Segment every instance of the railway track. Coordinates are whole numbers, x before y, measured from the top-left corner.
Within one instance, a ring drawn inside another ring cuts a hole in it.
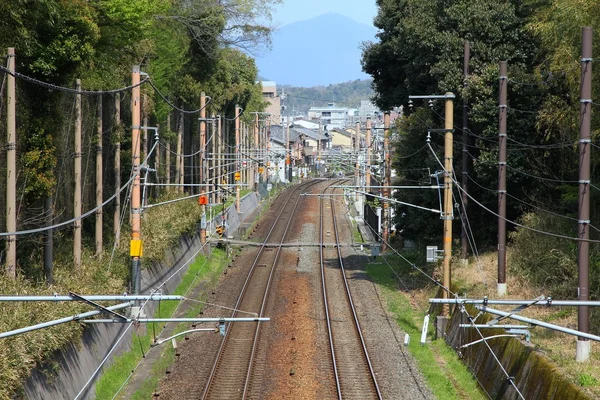
[[[329,346],[338,399],[382,399],[382,397],[361,330],[346,277],[340,246],[340,238],[336,216],[335,201],[332,197],[325,194],[328,190],[331,194],[334,190],[326,187],[321,198],[320,223],[320,250],[321,278],[323,299],[329,342]],[[326,243],[332,243],[336,245],[326,247]]]
[[[253,367],[260,341],[261,327],[260,323],[236,323],[227,325],[225,334],[203,391],[195,398],[224,400],[229,399],[247,399],[252,390],[252,383]],[[282,249],[282,245],[288,231],[301,198],[301,193],[305,192],[320,181],[311,181],[294,189],[279,212],[271,228],[251,265],[249,272],[234,308],[241,311],[234,311],[231,317],[246,316],[248,312],[262,316],[265,308],[273,275]],[[276,242],[280,243],[278,247],[266,246]]]

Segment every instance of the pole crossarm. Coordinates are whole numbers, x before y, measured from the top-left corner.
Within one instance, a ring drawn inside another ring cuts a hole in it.
[[[515,308],[508,313],[508,315],[499,317],[494,319],[490,321],[488,321],[488,325],[494,325],[503,320],[526,309],[540,301],[544,300],[546,298],[543,296],[539,296],[539,297],[535,299],[531,302],[527,304],[520,305],[519,307]]]
[[[494,305],[521,305],[544,306],[579,306],[583,305],[592,306],[600,306],[600,301],[590,301],[568,300],[555,300],[550,297],[546,297],[532,304],[532,300],[493,300],[485,298],[483,299],[463,299],[459,298],[449,299],[433,298],[429,299],[429,303],[434,304],[453,304],[464,305],[468,304],[477,305],[485,305],[489,304]]]
[[[515,320],[531,324],[532,325],[539,326],[554,330],[576,336],[600,342],[600,336],[598,336],[568,328],[525,317],[494,309],[489,308],[486,306],[476,306],[477,309],[481,311],[500,316],[505,316]]]
[[[73,292],[69,292],[69,295],[73,297],[78,300],[82,301],[96,308],[106,314],[108,314],[122,320],[126,320],[127,318],[126,317],[95,302],[79,295]]]
[[[72,316],[50,321],[26,327],[2,333],[0,333],[0,339],[4,338],[45,328],[69,322],[75,321],[79,321],[85,318],[91,317],[102,313],[104,311],[95,310],[84,313],[73,315]],[[130,307],[134,302],[128,302],[126,303],[120,304],[108,307],[106,307],[110,310],[116,310]]]
[[[439,214],[441,214],[441,211],[436,209],[432,209],[412,204],[400,201],[392,198],[388,198],[381,196],[376,195],[365,192],[360,191],[356,191],[356,193],[362,194],[370,196],[387,201],[412,207]]]
[[[86,295],[85,298],[91,301],[163,301],[167,300],[174,301],[186,300],[184,296],[176,295],[163,295],[159,294],[145,295],[132,295],[124,294],[122,295]],[[34,302],[45,301],[53,302],[72,301],[77,301],[79,300],[71,295],[54,295],[52,296],[0,296],[0,302],[36,301]]]
[[[253,318],[151,318],[129,319],[124,320],[116,319],[100,319],[82,320],[83,323],[127,323],[131,322],[142,323],[165,323],[169,322],[182,323],[212,323],[235,322],[270,322],[270,317],[255,317]]]

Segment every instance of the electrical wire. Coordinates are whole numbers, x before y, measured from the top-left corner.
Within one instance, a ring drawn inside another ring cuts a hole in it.
[[[209,99],[206,103],[205,106],[200,108],[196,110],[186,110],[179,108],[169,101],[167,97],[157,88],[152,80],[146,78],[145,82],[147,81],[150,85],[163,101],[173,109],[185,114],[193,114],[198,113],[206,108],[212,102],[212,98],[208,96],[205,97]]]
[[[515,226],[541,234],[557,238],[575,241],[587,242],[592,243],[600,243],[600,240],[584,239],[567,236],[544,231],[526,226],[515,221],[513,221],[505,217],[502,217],[498,214],[485,206],[480,202],[463,189],[460,185],[460,183],[455,180],[454,177],[451,177],[457,188],[468,196],[469,198],[486,211],[495,216],[502,219],[511,224]],[[430,151],[431,151],[438,163],[447,175],[448,173],[430,145]]]
[[[114,94],[129,91],[137,87],[150,82],[149,78],[142,80],[137,84],[121,88],[115,89],[94,91],[86,90],[78,90],[53,84],[39,80],[17,72],[13,72],[0,64],[0,70],[17,78],[51,90],[55,90],[74,94],[89,95],[93,95]]]

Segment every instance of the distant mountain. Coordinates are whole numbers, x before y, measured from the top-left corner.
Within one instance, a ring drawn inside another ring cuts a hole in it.
[[[330,102],[335,102],[336,105],[351,108],[359,108],[361,100],[369,100],[374,94],[371,85],[372,80],[356,80],[353,81],[325,86],[305,87],[298,87],[287,85],[283,85],[286,95],[285,103],[286,107],[286,114],[293,115],[306,114],[311,106],[325,106]]]
[[[279,84],[286,84],[306,87],[330,84],[369,78],[361,70],[360,60],[361,54],[360,46],[361,42],[375,39],[376,29],[372,26],[359,23],[345,16],[330,13],[315,18],[286,25],[273,33],[273,50],[262,57],[256,59],[260,75],[266,79],[275,81]]]

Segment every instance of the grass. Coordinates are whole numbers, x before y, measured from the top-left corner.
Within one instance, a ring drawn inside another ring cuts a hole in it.
[[[418,302],[423,301],[398,290],[398,286],[395,276],[387,264],[378,260],[367,265],[367,273],[374,282],[378,284],[389,311],[394,317],[399,327],[412,337],[408,347],[429,387],[437,399],[447,400],[456,399],[485,399],[476,381],[468,369],[460,360],[454,351],[442,340],[437,340],[422,346],[419,341],[424,314],[422,310],[416,308]],[[427,286],[427,281],[412,273],[407,265],[403,266],[398,260],[391,258],[390,263],[396,270],[405,269],[399,275],[407,277],[406,285],[418,293],[428,293],[427,297],[434,294],[434,288]],[[429,338],[433,333],[433,324],[429,323]],[[423,305],[427,310],[427,303]]]
[[[111,366],[104,371],[96,386],[96,399],[112,399],[123,384],[131,372],[137,365],[143,357],[142,350],[147,351],[154,340],[154,332],[159,333],[161,327],[157,324],[148,324],[145,334],[134,337],[132,349],[115,358]],[[204,281],[211,285],[215,285],[221,272],[226,265],[226,254],[222,251],[215,248],[208,260],[200,255],[191,265],[173,294],[183,295]],[[158,383],[162,374],[166,368],[172,361],[174,355],[171,347],[166,344],[162,359],[154,365],[152,377],[146,381],[137,398],[150,398]],[[178,306],[177,302],[170,301],[162,303],[156,315],[157,318],[166,318],[172,316]],[[201,308],[201,305],[195,305],[188,310],[187,315],[191,317],[197,315]],[[175,332],[180,332],[186,328],[187,324],[180,324]]]

